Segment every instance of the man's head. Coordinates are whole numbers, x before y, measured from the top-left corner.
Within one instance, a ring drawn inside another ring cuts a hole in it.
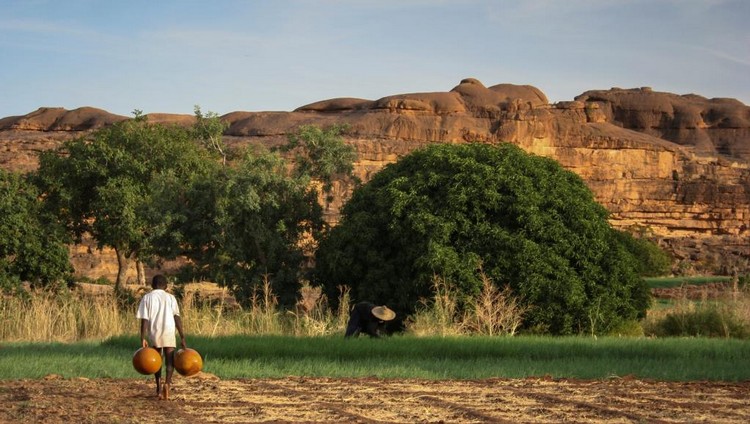
[[[394,311],[390,309],[386,306],[377,306],[372,309],[372,314],[377,318],[382,321],[389,321],[394,319],[396,315]]]
[[[167,278],[164,275],[158,274],[153,277],[152,282],[152,288],[155,289],[166,289],[168,284]]]

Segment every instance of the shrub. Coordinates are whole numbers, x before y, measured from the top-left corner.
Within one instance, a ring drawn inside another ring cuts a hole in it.
[[[607,220],[608,214],[579,177],[550,159],[530,155],[514,145],[463,144],[459,145],[434,145],[414,152],[387,166],[370,181],[357,189],[343,209],[341,221],[320,243],[316,258],[316,277],[331,293],[339,283],[352,286],[352,298],[393,305],[400,317],[414,313],[421,299],[430,297],[431,280],[435,274],[450,281],[458,293],[458,309],[467,310],[466,300],[479,294],[483,286],[479,265],[492,281],[506,283],[530,308],[524,318],[523,326],[558,334],[585,333],[605,333],[622,322],[643,317],[650,301],[648,289],[636,272],[636,260],[619,239]]]
[[[644,323],[644,331],[646,335],[661,337],[680,336],[735,338],[750,338],[750,295],[746,290],[738,293],[732,293],[718,299],[710,299],[705,298],[699,301],[692,301],[684,297],[678,300],[670,307],[651,313]]]

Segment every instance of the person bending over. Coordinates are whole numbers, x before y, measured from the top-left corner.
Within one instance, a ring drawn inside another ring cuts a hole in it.
[[[376,306],[372,303],[368,302],[361,302],[354,305],[351,311],[345,335],[346,338],[351,337],[356,337],[361,333],[365,333],[372,337],[379,337],[384,322],[394,319],[396,315],[394,311],[385,306]]]

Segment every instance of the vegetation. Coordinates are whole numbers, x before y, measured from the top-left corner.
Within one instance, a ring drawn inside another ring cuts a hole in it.
[[[136,110],[135,119],[123,121],[97,131],[90,136],[67,141],[58,149],[41,153],[37,181],[45,197],[45,205],[55,213],[78,241],[87,233],[96,240],[99,248],[110,247],[116,251],[119,270],[114,288],[119,291],[125,283],[125,273],[131,261],[143,262],[159,256],[158,243],[170,226],[170,216],[162,213],[160,194],[166,192],[160,189],[170,182],[194,180],[210,163],[187,128],[150,123]],[[145,282],[141,272],[139,280]]]
[[[339,300],[340,308],[334,311],[329,310],[328,300],[321,292],[306,285],[299,287],[299,300],[296,308],[289,310],[279,308],[278,301],[269,284],[265,284],[262,288],[254,293],[247,309],[224,303],[224,298],[214,301],[200,297],[190,286],[182,287],[179,294],[182,319],[185,331],[189,336],[262,335],[280,335],[317,336],[343,333],[347,322],[349,305],[348,295],[344,292]],[[95,295],[64,291],[38,291],[27,297],[13,296],[0,296],[0,342],[62,342],[99,341],[110,337],[137,334],[138,324],[135,318],[135,304],[124,307],[114,292],[108,291]]]
[[[746,286],[736,291],[727,290],[717,296],[710,298],[704,294],[703,298],[694,300],[690,299],[685,295],[650,311],[643,325],[645,335],[660,337],[702,337],[735,338],[745,339],[750,338],[750,292]]]
[[[44,212],[38,189],[23,176],[0,169],[0,291],[17,291],[23,282],[29,282],[32,287],[47,287],[65,280],[72,270],[69,260],[64,230],[53,217]]]
[[[626,323],[643,317],[649,304],[648,289],[637,273],[636,260],[608,223],[606,210],[594,201],[592,194],[581,179],[552,160],[527,154],[511,143],[498,146],[469,144],[465,145],[436,145],[411,153],[380,171],[372,180],[355,191],[350,201],[343,207],[341,223],[321,241],[316,258],[316,282],[326,285],[329,295],[339,284],[351,285],[353,299],[368,299],[394,306],[402,317],[413,313],[420,300],[430,297],[431,282],[435,275],[448,280],[459,293],[459,309],[466,309],[468,300],[482,291],[482,272],[501,288],[507,286],[529,308],[524,317],[523,328],[528,331],[556,334],[604,334]]]
[[[196,105],[194,126],[152,124],[136,110],[135,119],[121,122],[94,132],[88,136],[66,142],[57,150],[42,153],[36,179],[47,209],[61,221],[76,241],[88,234],[95,239],[99,248],[111,247],[117,255],[119,269],[114,290],[121,293],[128,267],[134,262],[138,267],[138,281],[145,285],[142,263],[153,265],[164,259],[187,257],[191,262],[181,275],[181,280],[206,279],[230,288],[242,304],[249,305],[256,290],[268,281],[284,306],[293,306],[298,284],[303,279],[312,241],[318,238],[324,224],[317,191],[311,179],[318,179],[329,189],[335,178],[352,175],[353,148],[342,143],[340,126],[325,130],[302,126],[283,149],[296,151],[298,161],[293,169],[277,154],[259,148],[233,152],[224,145],[221,135],[227,126],[213,113],[204,114]]]
[[[540,377],[596,379],[626,377],[680,381],[698,380],[743,381],[750,379],[750,367],[740,366],[750,354],[750,342],[737,340],[600,338],[564,337],[451,337],[429,338],[398,337],[376,340],[370,338],[262,336],[225,336],[221,337],[188,337],[188,344],[202,354],[205,363],[204,370],[221,378],[250,378],[298,376],[457,379]],[[89,342],[72,344],[28,343],[5,344],[0,351],[0,379],[39,378],[52,373],[68,378],[76,377],[143,378],[133,370],[130,359],[139,344],[136,335],[112,338],[102,343]]]
[[[315,237],[322,229],[322,211],[315,192],[309,189],[309,179],[292,177],[286,174],[286,164],[279,155],[260,150],[247,152],[231,166],[220,169],[195,183],[179,196],[188,199],[184,204],[176,203],[178,211],[184,211],[185,216],[177,233],[182,235],[182,253],[191,259],[194,266],[190,268],[186,278],[212,281],[230,288],[242,304],[248,304],[254,291],[268,281],[285,306],[293,305],[299,282],[304,276],[301,272],[305,261],[303,240],[307,237]]]
[[[685,285],[703,285],[713,283],[726,283],[731,281],[731,277],[727,276],[693,276],[689,277],[685,276],[679,276],[677,277],[656,277],[646,278],[645,280],[649,288],[664,288],[679,287]]]
[[[323,192],[326,196],[326,204],[330,203],[333,199],[332,193],[334,181],[352,179],[358,181],[352,174],[353,170],[353,164],[357,157],[353,147],[344,143],[343,137],[340,135],[349,127],[340,125],[336,125],[326,128],[321,128],[311,125],[303,125],[298,128],[296,132],[289,134],[287,144],[281,146],[280,150],[286,152],[294,152],[295,174],[300,177],[306,176],[314,178],[322,184]]]
[[[669,255],[656,244],[648,239],[645,231],[637,228],[632,228],[627,231],[616,231],[615,234],[621,243],[636,259],[637,274],[646,277],[656,277],[669,274],[672,260]]]
[[[188,270],[186,279],[203,279],[216,282],[231,289],[240,302],[248,306],[254,302],[254,295],[268,283],[282,306],[293,307],[299,283],[307,279],[307,261],[325,225],[314,181],[322,182],[325,190],[329,195],[334,179],[350,178],[355,157],[352,147],[344,144],[340,134],[342,127],[323,129],[311,126],[303,126],[289,137],[288,144],[281,146],[280,151],[294,151],[296,159],[290,173],[289,166],[279,154],[258,148],[236,154],[236,160],[188,188],[180,197],[187,199],[188,208],[178,204],[177,209],[186,211],[181,230],[176,232],[181,235],[182,254],[190,258],[194,266]],[[226,152],[217,140],[206,144],[216,151]],[[208,127],[207,118],[199,115],[198,123],[203,127]]]

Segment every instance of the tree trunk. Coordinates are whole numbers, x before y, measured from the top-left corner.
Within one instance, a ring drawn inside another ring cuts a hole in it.
[[[128,267],[128,259],[124,253],[119,250],[120,249],[115,248],[115,252],[117,257],[118,265],[118,271],[115,283],[114,289],[116,293],[120,293],[123,289],[126,281],[126,275]]]
[[[137,273],[137,277],[138,285],[144,286],[147,284],[146,279],[145,271],[144,269],[144,265],[142,261],[138,260],[136,263]]]

